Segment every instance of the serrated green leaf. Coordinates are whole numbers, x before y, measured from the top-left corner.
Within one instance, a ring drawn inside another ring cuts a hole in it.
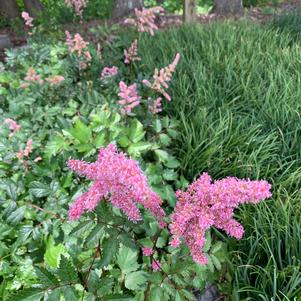
[[[55,136],[46,144],[45,148],[45,152],[48,157],[51,157],[57,155],[60,151],[67,150],[69,145],[64,138],[65,137],[59,136]]]
[[[24,214],[26,210],[26,206],[21,206],[14,211],[6,218],[7,222],[13,225],[15,225],[21,221],[24,217]]]
[[[57,269],[57,274],[59,277],[62,283],[70,284],[70,283],[74,284],[79,283],[78,275],[76,270],[70,260],[68,260],[65,256],[61,256],[59,267],[58,271]]]
[[[168,158],[169,160],[169,154],[165,151],[160,149],[156,149],[158,150],[155,150],[155,154],[156,154],[160,162],[167,162]]]
[[[79,299],[78,295],[74,287],[66,287],[62,288],[63,295],[66,301],[78,301]]]
[[[137,251],[122,245],[119,251],[117,259],[117,263],[121,270],[123,274],[127,274],[131,272],[136,271],[139,267],[139,265],[137,261],[138,257]]]
[[[59,285],[59,282],[55,275],[46,269],[42,267],[35,267],[35,272],[40,282],[43,286],[43,287],[48,288],[54,287]]]
[[[49,186],[40,182],[36,181],[34,181],[30,184],[30,188],[29,190],[31,194],[38,198],[40,198],[44,197],[49,196],[52,192]]]
[[[223,242],[219,241],[220,242],[215,243],[212,247],[210,251],[210,253],[214,254],[221,250],[223,246]]]
[[[162,125],[160,120],[158,119],[156,119],[153,124],[154,129],[156,133],[157,133],[161,132],[162,128]]]
[[[10,295],[8,300],[17,301],[39,301],[44,296],[44,292],[43,289],[37,288],[27,288],[29,289],[25,289],[15,294],[11,295]]]
[[[210,257],[214,265],[217,270],[221,270],[222,267],[220,262],[219,260],[215,255],[211,254]]]
[[[147,280],[147,275],[145,272],[141,271],[137,271],[135,272],[127,273],[125,277],[125,287],[131,290],[138,290],[142,289]]]
[[[61,288],[57,288],[53,290],[49,293],[48,294],[48,301],[60,301],[61,297],[60,299],[61,293]]]
[[[171,143],[171,139],[168,135],[163,133],[164,134],[160,134],[159,137],[159,139],[162,145],[167,146]]]
[[[155,301],[162,300],[163,294],[163,289],[161,287],[157,286],[153,286],[150,290],[149,296],[148,299],[150,301]]]
[[[71,235],[80,236],[89,230],[90,230],[93,224],[93,222],[89,220],[85,220],[87,221],[80,222],[75,228],[73,228],[69,235]]]
[[[119,248],[119,241],[115,238],[113,239],[108,239],[103,243],[102,248],[102,257],[100,262],[100,266],[103,267],[104,267],[111,263],[111,262],[117,253]]]
[[[132,142],[135,143],[139,142],[143,138],[145,134],[142,123],[141,123],[136,119],[132,121],[129,132],[129,137]]]
[[[76,139],[80,142],[83,143],[85,143],[91,140],[92,136],[92,132],[90,128],[83,123],[78,117],[75,121],[74,127],[70,129],[69,128],[69,133]]]
[[[98,241],[103,237],[104,233],[104,225],[98,224],[92,229],[92,230],[89,234],[85,240],[85,244],[89,247],[89,246],[92,247],[97,244]]]
[[[163,174],[163,178],[168,181],[173,181],[177,179],[178,175],[175,171],[170,169],[165,169],[167,170],[164,170]]]
[[[103,298],[104,301],[132,301],[133,297],[128,295],[116,294],[113,294],[105,296]]]
[[[44,259],[47,264],[51,267],[57,268],[59,266],[59,262],[62,254],[66,254],[67,252],[63,244],[60,244],[56,245],[52,236],[50,236],[46,245],[46,251],[44,255]]]
[[[128,147],[127,151],[130,156],[139,156],[141,152],[143,152],[151,149],[152,148],[152,144],[151,143],[143,142],[139,142],[137,143],[132,144]]]

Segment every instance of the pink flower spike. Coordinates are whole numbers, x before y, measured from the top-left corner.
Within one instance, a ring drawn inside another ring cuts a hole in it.
[[[119,83],[119,87],[120,93],[119,91],[118,95],[121,99],[118,102],[118,104],[122,105],[121,112],[121,113],[125,115],[129,115],[132,111],[132,109],[140,104],[141,97],[138,95],[137,90],[137,85],[135,84],[128,86],[122,81]]]
[[[88,2],[88,0],[65,0],[65,4],[70,7],[74,9],[75,13],[80,18],[81,22],[83,18],[83,11],[86,6],[87,6]]]
[[[152,255],[153,253],[153,249],[148,247],[145,247],[141,250],[143,251],[143,255],[148,257]]]
[[[197,180],[190,184],[186,192],[179,190],[175,193],[178,200],[174,212],[171,217],[170,231],[173,236],[171,246],[177,247],[180,243],[180,237],[182,237],[188,246],[194,261],[200,264],[207,264],[207,258],[202,249],[206,243],[205,234],[208,229],[213,226],[224,231],[229,235],[239,239],[243,236],[244,230],[242,226],[233,217],[233,212],[240,204],[247,203],[257,203],[263,200],[271,197],[271,185],[266,181],[262,181],[240,180],[234,177],[230,177],[212,182],[211,178],[206,172]]]
[[[124,58],[125,56],[124,63],[126,64],[130,64],[132,62],[136,61],[140,61],[141,59],[138,55],[138,53],[137,38],[131,45],[129,49],[125,49],[124,52]]]
[[[25,22],[25,25],[29,27],[33,27],[33,24],[32,23],[34,19],[31,17],[30,17],[29,13],[28,13],[24,11],[23,11],[21,15]]]
[[[105,80],[106,79],[117,75],[119,71],[118,67],[114,66],[110,68],[108,67],[103,68],[102,72],[101,73],[101,80]]]
[[[63,76],[57,75],[55,76],[54,76],[46,78],[46,81],[50,83],[51,86],[56,86],[58,85],[66,79]]]
[[[15,120],[8,118],[4,120],[4,123],[8,125],[9,129],[13,132],[9,135],[11,136],[13,135],[21,129],[21,127]]]
[[[144,175],[139,167],[137,162],[129,158],[124,154],[118,152],[115,145],[111,144],[104,148],[100,149],[97,161],[93,163],[89,163],[79,160],[68,160],[68,167],[82,176],[86,177],[94,182],[88,191],[76,199],[74,203],[70,206],[69,214],[69,218],[73,220],[77,219],[86,211],[90,211],[94,210],[98,203],[103,200],[109,200],[114,207],[121,209],[128,218],[134,222],[140,220],[141,216],[137,204],[142,204],[159,222],[164,222],[165,213],[161,207],[162,201],[160,197],[149,187],[146,176]]]

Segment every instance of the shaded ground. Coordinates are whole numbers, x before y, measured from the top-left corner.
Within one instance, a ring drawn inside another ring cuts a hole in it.
[[[255,7],[248,9],[246,9],[245,13],[244,18],[254,21],[262,23],[269,21],[272,18],[276,16],[292,12],[301,7],[300,0],[286,0],[277,6]],[[21,35],[17,33],[11,28],[6,28],[0,29],[0,34],[5,34],[9,35],[11,41],[15,48],[26,44],[26,37]],[[159,27],[162,28],[177,26],[182,24],[182,16],[170,14],[160,18]],[[237,17],[231,16],[221,16],[213,14],[201,14],[197,16],[197,21],[204,24],[215,21],[222,20],[233,19],[237,19]],[[84,34],[89,35],[89,29],[94,27],[98,25],[103,25],[107,21],[99,20],[94,20],[96,21],[91,21],[80,24],[81,28],[81,32],[84,32]],[[72,32],[76,32],[78,28],[78,24],[67,24],[63,27]],[[0,49],[0,61],[4,61],[5,57],[4,49]],[[88,41],[90,37],[86,37]]]

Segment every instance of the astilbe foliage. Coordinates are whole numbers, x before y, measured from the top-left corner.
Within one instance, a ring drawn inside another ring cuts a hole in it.
[[[97,161],[94,163],[89,163],[79,160],[68,160],[68,166],[72,170],[94,182],[87,192],[78,197],[74,203],[70,206],[69,215],[69,219],[74,220],[78,219],[86,211],[93,211],[99,202],[105,200],[109,200],[112,205],[122,210],[127,215],[128,219],[134,222],[141,220],[141,214],[136,204],[141,204],[152,213],[152,214],[158,221],[161,227],[165,227],[164,217],[165,213],[161,207],[162,201],[160,197],[149,187],[146,177],[141,170],[137,162],[129,158],[123,153],[118,151],[114,144],[110,144],[105,148],[100,149]]]
[[[236,221],[233,217],[233,212],[240,204],[247,203],[257,203],[267,198],[271,197],[271,185],[266,181],[262,181],[241,180],[234,177],[229,177],[213,182],[210,176],[205,172],[201,177],[190,185],[186,192],[179,190],[175,193],[178,200],[174,212],[171,217],[170,231],[173,236],[171,243],[174,247],[179,246],[181,237],[184,239],[189,248],[194,261],[200,264],[207,264],[207,258],[204,253],[203,249],[205,242],[205,231],[213,226],[224,231],[229,235],[239,239],[243,236],[244,230],[241,224]]]
[[[159,29],[155,22],[156,16],[156,15],[164,12],[164,8],[163,8],[159,6],[158,6],[150,8],[146,9],[147,8],[142,8],[142,10],[140,10],[136,8],[135,11],[135,19],[126,19],[124,23],[129,24],[136,26],[138,31],[141,32],[146,32],[153,36],[155,31]]]

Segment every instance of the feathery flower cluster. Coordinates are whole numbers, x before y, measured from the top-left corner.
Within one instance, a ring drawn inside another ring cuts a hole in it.
[[[88,2],[88,0],[65,0],[65,4],[68,6],[73,8],[75,12],[76,15],[80,17],[81,21],[83,17],[83,11],[86,6],[87,6]]]
[[[98,159],[95,163],[89,163],[79,160],[68,160],[68,167],[80,175],[86,177],[94,182],[88,191],[78,197],[74,203],[70,206],[69,215],[69,219],[74,220],[78,219],[85,211],[93,211],[99,202],[104,199],[110,200],[112,205],[120,209],[128,216],[129,220],[136,221],[141,219],[140,211],[137,206],[137,203],[142,205],[151,212],[154,217],[158,220],[161,227],[165,227],[164,216],[166,215],[161,207],[162,200],[156,193],[152,191],[148,184],[147,179],[139,167],[137,162],[129,158],[123,153],[119,153],[115,145],[110,144],[105,148],[100,149]]]
[[[83,59],[79,63],[79,69],[83,70],[84,69],[86,68],[88,64],[91,60],[91,55],[87,47],[88,47],[89,43],[84,41],[82,37],[81,37],[79,33],[76,33],[73,38],[69,32],[70,31],[65,31],[66,39],[66,44],[70,53],[74,53],[76,54]]]
[[[50,85],[55,86],[59,85],[59,84],[65,80],[65,78],[64,77],[59,75],[57,75],[50,77],[46,78],[46,81],[50,83]]]
[[[140,99],[142,98],[138,95],[137,90],[137,85],[135,84],[128,86],[122,81],[119,83],[119,87],[120,93],[117,95],[121,98],[118,102],[119,104],[123,106],[121,110],[121,114],[127,115],[131,113],[132,109],[140,104]]]
[[[34,19],[31,17],[30,17],[29,13],[28,13],[24,11],[23,11],[21,15],[24,21],[25,21],[25,25],[29,27],[33,27],[33,24],[32,23]]]
[[[31,84],[29,83],[34,83],[43,84],[44,82],[40,75],[37,74],[35,70],[31,67],[28,70],[26,75],[24,79],[25,83],[24,81],[20,86],[22,88],[26,88]]]
[[[18,159],[22,160],[24,157],[28,157],[32,151],[32,141],[30,138],[27,142],[26,146],[24,150],[20,150],[16,155]]]
[[[21,129],[21,127],[15,120],[8,118],[4,120],[4,123],[7,124],[11,132],[9,136],[11,137],[13,135]]]
[[[205,172],[201,177],[189,186],[186,192],[180,190],[175,193],[178,200],[174,212],[171,217],[171,222],[170,229],[173,239],[170,244],[175,247],[180,244],[180,237],[183,237],[189,248],[194,261],[200,264],[207,264],[207,259],[203,251],[205,241],[205,231],[213,226],[224,231],[229,235],[239,239],[241,238],[244,232],[242,225],[237,222],[233,217],[233,210],[243,203],[257,203],[267,198],[271,197],[271,185],[266,181],[262,181],[241,180],[233,177],[229,177],[216,181],[212,183],[211,177]]]
[[[161,101],[162,101],[161,97],[159,97],[153,101],[152,100],[151,98],[148,98],[148,101],[151,102],[152,102],[148,107],[151,113],[155,115],[156,114],[162,111],[162,105]]]
[[[142,10],[135,9],[135,19],[126,19],[124,23],[129,24],[136,26],[138,31],[141,32],[146,32],[150,34],[150,35],[154,35],[154,31],[158,30],[158,26],[155,23],[156,15],[164,12],[164,8],[157,6],[158,7],[153,7],[148,9],[144,8],[142,8]]]
[[[153,253],[153,249],[149,247],[145,247],[142,249],[143,255],[148,257],[152,255]]]
[[[107,67],[103,68],[103,69],[101,73],[101,80],[105,80],[106,79],[117,75],[119,71],[118,67],[114,66],[112,67]]]
[[[173,62],[168,66],[159,70],[155,68],[155,72],[153,76],[153,83],[151,83],[147,80],[145,78],[142,82],[148,87],[157,92],[161,94],[170,102],[171,98],[169,94],[165,91],[169,87],[168,83],[171,79],[173,74],[180,59],[180,55],[181,54],[177,53]]]
[[[137,38],[131,45],[129,48],[124,50],[124,58],[125,56],[124,63],[126,64],[130,64],[132,62],[136,61],[140,61],[141,59],[138,55],[138,51]]]

